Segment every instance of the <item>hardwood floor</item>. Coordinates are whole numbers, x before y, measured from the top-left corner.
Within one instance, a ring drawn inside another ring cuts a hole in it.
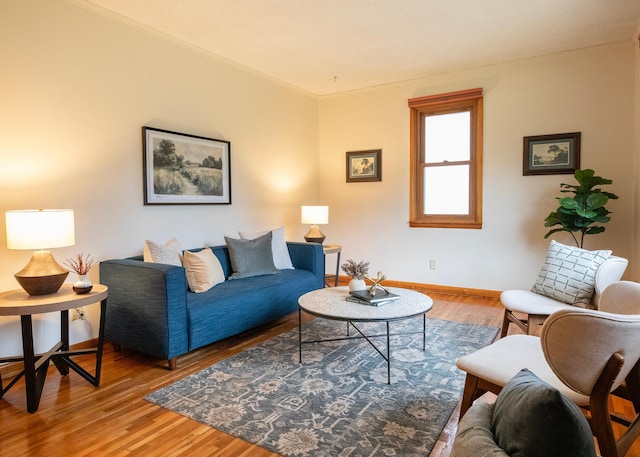
[[[297,312],[273,324],[214,344],[178,358],[178,370],[171,371],[166,368],[166,363],[126,349],[116,353],[110,344],[105,345],[101,385],[96,389],[73,372],[63,378],[54,367],[50,367],[38,412],[31,414],[26,412],[23,381],[19,381],[0,401],[0,456],[225,456],[277,457],[273,453],[142,400],[145,395],[282,332],[297,327]],[[496,299],[427,292],[434,300],[434,306],[428,317],[500,327],[503,309]],[[456,409],[430,456],[435,457],[448,457],[457,426],[458,414]],[[640,444],[636,444],[626,457],[640,457]],[[7,368],[2,368],[3,379],[6,385]],[[619,410],[624,413],[628,405],[621,405]],[[87,358],[87,366],[91,366],[92,359]]]

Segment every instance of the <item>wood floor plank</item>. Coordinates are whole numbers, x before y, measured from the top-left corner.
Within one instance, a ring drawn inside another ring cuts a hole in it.
[[[22,380],[0,400],[0,456],[150,456],[279,457],[274,453],[145,401],[144,396],[221,360],[297,326],[298,314],[294,313],[276,323],[214,344],[179,358],[177,370],[169,370],[165,362],[125,349],[115,353],[110,343],[104,346],[101,386],[95,388],[74,373],[62,377],[54,367],[50,367],[38,412],[31,414],[27,413]],[[502,308],[496,298],[465,296],[426,291],[434,300],[434,306],[428,317],[500,327],[502,320]],[[457,408],[445,428],[430,457],[448,457],[455,434],[459,409]],[[640,444],[636,443],[626,457],[640,457]],[[93,361],[89,355],[75,358],[89,368]],[[614,407],[624,413],[630,413],[628,404],[614,403]],[[4,366],[2,373],[4,382],[9,374]]]

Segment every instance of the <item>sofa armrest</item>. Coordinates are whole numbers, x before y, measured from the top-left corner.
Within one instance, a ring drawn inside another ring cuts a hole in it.
[[[109,287],[109,295],[106,312],[105,327],[105,339],[115,344],[121,345],[163,359],[172,359],[188,351],[187,311],[186,302],[187,286],[184,268],[165,264],[151,263],[129,259],[116,259],[100,262],[100,282]]]
[[[325,258],[322,245],[317,243],[297,242],[287,242],[287,245],[294,268],[306,270],[311,272],[317,277],[318,283],[318,288],[323,288],[325,279]]]

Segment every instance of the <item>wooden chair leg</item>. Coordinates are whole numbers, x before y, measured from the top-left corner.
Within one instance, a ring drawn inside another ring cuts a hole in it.
[[[175,370],[177,367],[177,357],[173,357],[175,358],[168,359],[168,366],[170,370]]]
[[[595,385],[590,398],[591,424],[593,432],[597,440],[601,457],[619,457],[616,440],[613,431],[609,406],[609,395],[612,384],[623,365],[624,359],[620,354],[616,353],[611,356],[598,380]]]
[[[484,392],[478,393],[478,380],[480,379],[473,375],[467,373],[465,381],[465,384],[462,398],[461,403],[459,421],[467,411],[472,405],[475,400]]]
[[[505,309],[504,313],[502,326],[500,335],[500,339],[506,336],[508,332],[510,322],[510,318],[509,317],[510,311],[506,309]]]
[[[521,330],[525,333],[528,333],[528,329],[527,320],[522,320],[517,317],[513,312],[505,308],[500,338],[501,338],[507,335],[508,329],[510,324],[514,324]]]
[[[627,399],[633,403],[634,407],[636,413],[640,413],[640,361],[636,363],[636,364],[625,379],[626,389],[628,395]]]
[[[540,331],[540,326],[544,324],[544,322],[548,316],[544,315],[534,315],[530,314],[528,315],[527,334],[530,335],[539,335]]]

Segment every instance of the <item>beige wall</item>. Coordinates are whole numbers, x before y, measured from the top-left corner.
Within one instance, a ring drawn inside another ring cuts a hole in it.
[[[84,251],[102,259],[139,254],[145,238],[161,241],[177,235],[184,248],[222,243],[224,235],[235,235],[239,229],[262,229],[285,224],[288,239],[300,240],[306,230],[299,222],[300,204],[330,204],[330,225],[323,227],[328,243],[343,244],[343,258],[365,259],[392,279],[486,289],[530,286],[549,242],[543,239],[543,219],[554,207],[560,184],[572,178],[566,175],[522,177],[522,136],[582,131],[582,167],[592,167],[601,175],[615,180],[611,190],[622,197],[610,205],[614,217],[604,234],[587,240],[587,248],[612,248],[616,254],[632,257],[634,194],[632,161],[640,156],[637,139],[634,144],[634,112],[640,111],[640,101],[630,96],[638,85],[638,51],[631,42],[450,74],[371,90],[317,99],[232,65],[61,0],[4,0],[0,5],[0,89],[2,108],[0,115],[0,212],[11,209],[68,207],[76,210],[76,246],[54,250],[59,261]],[[408,228],[408,98],[481,86],[485,93],[484,228],[480,230],[416,229]],[[232,206],[142,206],[141,126],[145,125],[232,141]],[[345,184],[345,151],[383,148],[383,182]],[[28,261],[30,252],[6,250],[4,230],[0,230],[0,291],[17,287],[12,275]],[[17,319],[0,319],[0,355],[20,352]],[[42,346],[55,337],[57,316],[44,316],[35,332]],[[78,341],[95,335],[96,306],[88,309],[90,329],[74,323],[73,338]],[[428,270],[428,259],[436,259],[436,270]],[[99,272],[94,268],[90,277],[97,282]]]
[[[544,240],[544,218],[557,207],[560,182],[573,182],[572,175],[522,176],[522,144],[523,136],[582,131],[581,168],[594,168],[598,175],[613,179],[614,184],[608,189],[621,197],[608,205],[614,216],[603,234],[586,239],[585,248],[607,248],[624,257],[632,256],[634,192],[633,183],[634,127],[634,44],[624,43],[454,73],[374,90],[324,98],[320,104],[321,193],[331,205],[331,221],[326,230],[329,241],[344,245],[343,258],[368,259],[374,272],[380,269],[391,278],[424,283],[496,290],[531,286],[543,260],[549,240]],[[480,230],[408,228],[409,175],[409,98],[476,87],[484,88],[484,227]],[[382,183],[345,183],[345,151],[382,148]],[[555,235],[557,241],[572,243],[571,237]],[[436,260],[436,270],[429,270],[429,259]]]
[[[634,45],[635,67],[634,77],[635,79],[634,90],[635,113],[634,116],[634,157],[633,167],[634,195],[634,212],[633,235],[632,239],[633,243],[633,257],[635,260],[631,278],[636,281],[640,280],[640,267],[638,264],[640,260],[640,179],[637,178],[640,176],[640,18],[634,36]]]
[[[237,236],[237,230],[260,230],[285,224],[288,239],[302,240],[304,229],[299,222],[300,205],[317,203],[318,100],[266,79],[64,1],[38,0],[4,0],[0,5],[0,91],[1,95],[0,126],[0,210],[3,214],[0,235],[0,291],[19,287],[12,275],[28,262],[31,252],[6,250],[4,211],[12,209],[65,207],[75,209],[76,246],[53,250],[59,262],[80,252],[91,253],[97,260],[140,254],[145,237],[160,242],[176,235],[184,248],[224,243],[223,235]],[[143,206],[141,126],[145,125],[231,141],[232,204],[228,206]],[[0,320],[0,353],[19,352],[18,320]],[[97,308],[93,305],[89,311],[94,333]],[[55,326],[49,322],[37,331],[42,335]],[[91,270],[91,279],[98,282],[98,268]],[[75,282],[75,274],[69,274],[68,282]]]

